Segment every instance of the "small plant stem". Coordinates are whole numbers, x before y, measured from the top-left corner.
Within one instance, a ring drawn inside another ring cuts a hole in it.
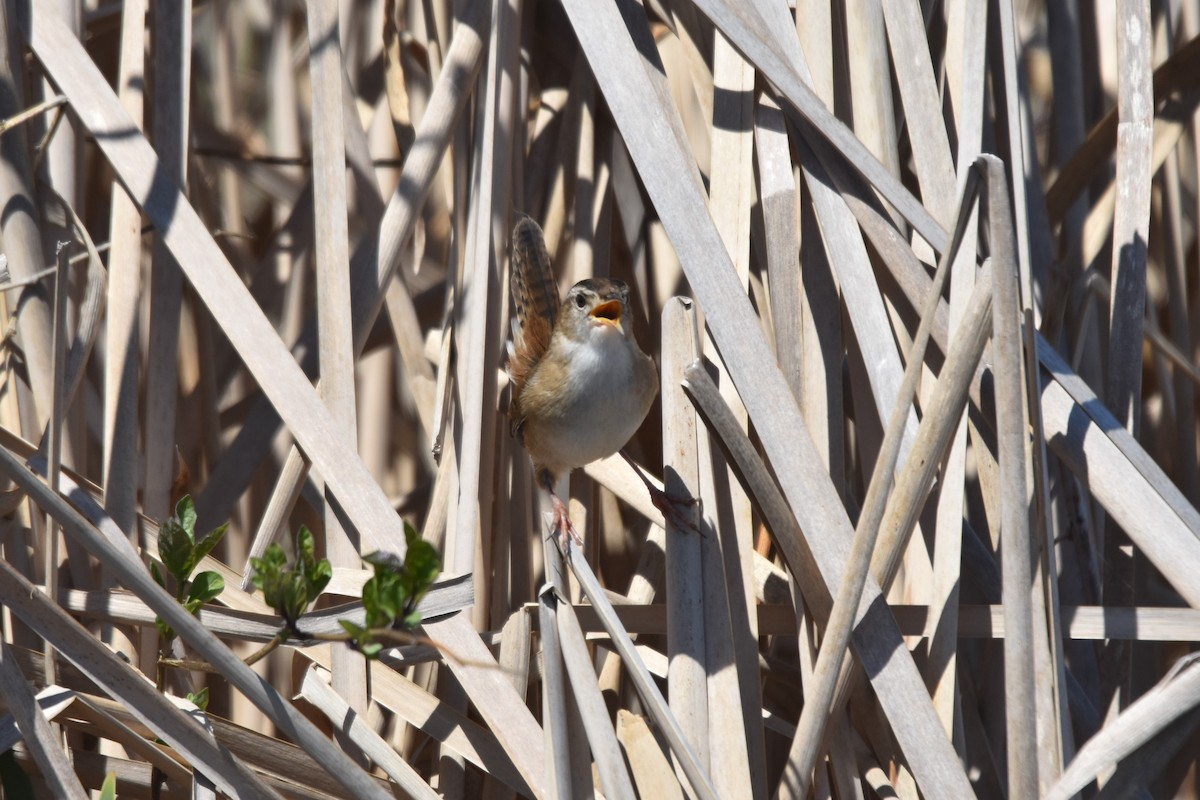
[[[219,670],[211,664],[204,660],[188,659],[160,658],[158,664],[160,672],[167,668],[180,669],[203,672],[213,674],[219,674]]]
[[[281,630],[270,640],[259,649],[244,659],[243,660],[247,666],[251,666],[266,656],[284,642],[285,638],[284,632]]]
[[[367,630],[371,637],[390,641],[399,644],[417,644],[432,647],[446,657],[468,665],[473,663],[459,658],[452,652],[427,637],[406,630],[384,627]],[[208,662],[203,660],[170,658],[160,657],[158,661],[157,685],[161,691],[165,683],[165,670],[169,668],[203,672],[218,675],[219,671]],[[286,642],[285,630],[281,630],[258,650],[242,660],[247,666],[251,666]],[[303,634],[298,631],[292,631],[297,637],[324,642],[349,642],[354,638],[345,633]]]

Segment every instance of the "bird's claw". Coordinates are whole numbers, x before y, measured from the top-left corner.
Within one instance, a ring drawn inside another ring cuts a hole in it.
[[[678,528],[697,533],[701,533],[700,525],[685,515],[681,508],[690,508],[698,505],[699,499],[688,494],[680,495],[673,494],[659,488],[648,478],[643,469],[623,448],[619,453],[643,483],[648,491],[653,505],[663,514],[664,520],[675,524]]]
[[[567,506],[556,494],[551,493],[551,497],[553,512],[553,520],[552,529],[559,533],[560,544],[562,549],[567,551],[572,538],[578,547],[583,547],[583,538],[571,522]]]
[[[647,487],[649,491],[652,504],[663,514],[665,520],[675,524],[678,528],[697,533],[701,532],[698,526],[683,509],[696,507],[699,503],[699,499],[689,495],[679,495],[666,492],[647,482]]]

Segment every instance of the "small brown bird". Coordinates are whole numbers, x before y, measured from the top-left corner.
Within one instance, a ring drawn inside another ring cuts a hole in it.
[[[568,532],[579,545],[583,543],[554,487],[558,478],[576,468],[616,453],[627,443],[645,418],[659,388],[655,362],[639,348],[628,321],[629,289],[622,281],[601,278],[587,279],[575,284],[562,304],[541,229],[533,220],[523,216],[513,230],[511,288],[517,316],[508,364],[512,391],[509,412],[511,434],[519,438],[532,458],[536,482],[548,491],[552,500],[555,526],[566,548]]]

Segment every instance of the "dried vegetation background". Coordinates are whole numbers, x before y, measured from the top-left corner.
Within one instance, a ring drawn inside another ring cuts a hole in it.
[[[1197,411],[1200,5],[1189,0],[513,0],[7,0],[0,15],[0,232],[7,261],[0,382],[0,605],[0,749],[43,797],[83,797],[114,772],[118,796],[455,797],[948,798],[1187,797],[1200,795],[1200,615]],[[507,434],[508,233],[518,212],[540,221],[564,289],[588,275],[614,275],[633,286],[635,331],[662,367],[662,395],[627,451],[677,495],[700,498],[665,521],[627,464],[614,457],[570,476],[571,511],[587,545],[565,557],[547,539],[526,455]],[[365,577],[361,553],[404,550],[403,519],[441,550],[446,574],[424,603],[426,641],[389,649],[377,664],[316,636],[353,611]],[[281,624],[245,581],[248,559],[304,524],[313,529],[335,577],[298,638],[251,668],[240,662]],[[159,526],[184,492],[194,496],[203,532],[228,520],[231,533],[202,566],[224,575],[227,589],[194,620],[148,578]],[[213,665],[211,674],[162,667],[155,615],[179,631],[183,657]],[[158,691],[210,689],[207,715]]]

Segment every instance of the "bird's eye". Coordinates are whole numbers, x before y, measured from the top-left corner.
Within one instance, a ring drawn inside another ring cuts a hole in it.
[[[583,310],[586,306],[586,299],[580,294],[574,295],[574,301],[577,308]]]

